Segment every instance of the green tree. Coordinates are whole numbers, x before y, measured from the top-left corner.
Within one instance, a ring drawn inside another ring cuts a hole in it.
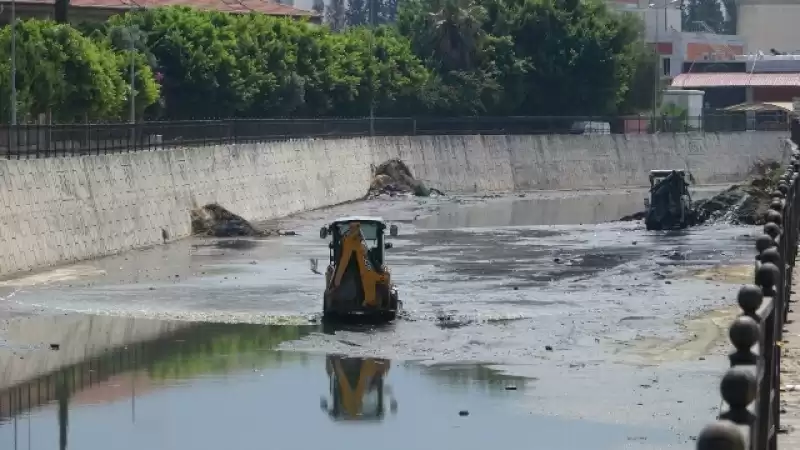
[[[623,115],[636,114],[653,110],[654,102],[660,101],[661,93],[661,86],[657,85],[657,81],[656,75],[659,68],[659,56],[649,47],[642,45],[633,56],[633,74],[629,83],[629,88],[623,97],[623,99],[619,106],[618,112]]]
[[[403,6],[398,24],[400,31],[412,41],[415,51],[437,74],[434,87],[438,104],[435,109],[442,114],[594,115],[616,113],[630,101],[627,97],[642,57],[641,40],[641,22],[610,10],[601,1],[555,0],[411,0]]]
[[[173,118],[228,117],[234,116],[265,117],[347,115],[367,115],[371,101],[383,111],[408,110],[416,102],[419,85],[427,82],[428,72],[412,51],[409,42],[390,28],[382,27],[373,31],[359,26],[339,34],[312,24],[258,14],[230,15],[184,8],[160,8],[132,13],[112,19],[109,29],[134,27],[142,32],[147,46],[157,62],[157,70],[163,74],[162,88],[166,115]]]
[[[121,116],[128,94],[128,90],[120,69],[120,54],[115,53],[111,47],[83,36],[71,26],[54,22],[31,19],[17,23],[16,53],[18,104],[18,114],[20,118],[33,119],[40,114],[50,113],[55,121],[68,122],[77,120],[117,118]],[[3,55],[0,71],[5,74],[10,73],[10,28],[0,29],[0,51]],[[0,81],[0,90],[5,95],[10,90],[7,75],[2,75]],[[157,94],[150,91],[142,102],[153,101]],[[8,115],[9,105],[4,102],[2,106],[4,116]]]
[[[325,13],[325,20],[329,27],[334,31],[340,31],[345,28],[347,20],[347,9],[345,0],[330,0],[330,2],[326,8]]]
[[[392,23],[396,20],[397,10],[397,0],[349,0],[347,6],[345,15],[347,26],[376,25],[380,25]]]
[[[722,0],[722,4],[725,10],[725,25],[724,30],[725,34],[733,35],[737,35],[738,9],[738,0]]]
[[[722,10],[719,0],[686,0],[683,16],[683,27],[684,31],[697,32],[704,32],[725,33],[727,25]]]
[[[464,70],[472,68],[477,61],[486,32],[481,28],[487,18],[485,8],[473,0],[409,0],[404,6],[400,18],[399,29],[412,41],[416,53],[430,62],[440,71]]]

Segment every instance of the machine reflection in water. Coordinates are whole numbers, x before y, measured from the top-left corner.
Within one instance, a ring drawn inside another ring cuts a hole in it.
[[[350,357],[330,354],[326,358],[326,369],[330,382],[330,399],[321,398],[321,408],[334,420],[382,420],[385,416],[385,399],[389,400],[390,410],[393,414],[397,412],[397,403],[391,392],[391,387],[385,384],[385,379],[390,367],[390,361],[386,359]]]

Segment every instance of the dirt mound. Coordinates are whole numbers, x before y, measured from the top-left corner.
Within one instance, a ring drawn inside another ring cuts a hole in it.
[[[694,207],[702,222],[721,222],[744,225],[762,225],[771,200],[771,194],[777,187],[782,173],[780,164],[776,162],[764,162],[756,165],[753,171],[751,180],[744,184],[732,186],[724,191],[710,198],[695,202]]]
[[[243,218],[231,212],[217,204],[208,204],[202,207],[191,210],[191,217],[192,233],[196,235],[202,235],[218,237],[241,237],[245,236],[254,237],[261,237],[281,235],[293,235],[297,233],[268,229],[259,229]]]
[[[434,188],[430,188],[423,183],[415,178],[406,164],[399,159],[392,159],[381,164],[374,169],[373,174],[373,179],[371,183],[368,196],[375,197],[382,195],[387,195],[394,196],[400,194],[411,194],[418,196],[426,197],[434,194],[443,196],[442,192]]]

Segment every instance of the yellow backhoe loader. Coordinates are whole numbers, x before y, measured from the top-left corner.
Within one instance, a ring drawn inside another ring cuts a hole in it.
[[[392,244],[384,241],[386,225],[382,218],[370,217],[346,217],[334,221],[330,224],[320,229],[320,238],[325,239],[330,237],[330,263],[325,274],[325,287],[323,306],[323,319],[327,320],[357,317],[382,321],[391,321],[395,319],[400,306],[397,289],[391,282],[390,272],[385,263],[385,250],[392,248]],[[390,227],[390,236],[396,236],[398,231],[396,224]]]
[[[397,411],[397,403],[389,393],[389,387],[385,385],[385,379],[391,363],[384,359],[348,357],[329,354],[326,358],[326,369],[330,382],[330,400],[323,398],[320,403],[321,407],[333,420],[382,420],[385,416],[385,394],[390,400],[390,408],[393,413]]]

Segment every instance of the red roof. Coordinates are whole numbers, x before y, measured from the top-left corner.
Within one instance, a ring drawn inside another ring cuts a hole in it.
[[[151,8],[170,6],[187,6],[205,10],[214,10],[223,12],[238,13],[256,12],[268,15],[298,17],[310,17],[319,16],[315,12],[296,8],[278,3],[273,0],[132,0],[70,0],[70,6],[78,8],[128,9],[132,7]],[[54,0],[22,0],[17,3],[36,4],[54,4]],[[8,3],[10,0],[0,0],[0,3]]]
[[[672,87],[689,88],[716,87],[800,87],[800,73],[686,73],[676,75],[671,85]]]

